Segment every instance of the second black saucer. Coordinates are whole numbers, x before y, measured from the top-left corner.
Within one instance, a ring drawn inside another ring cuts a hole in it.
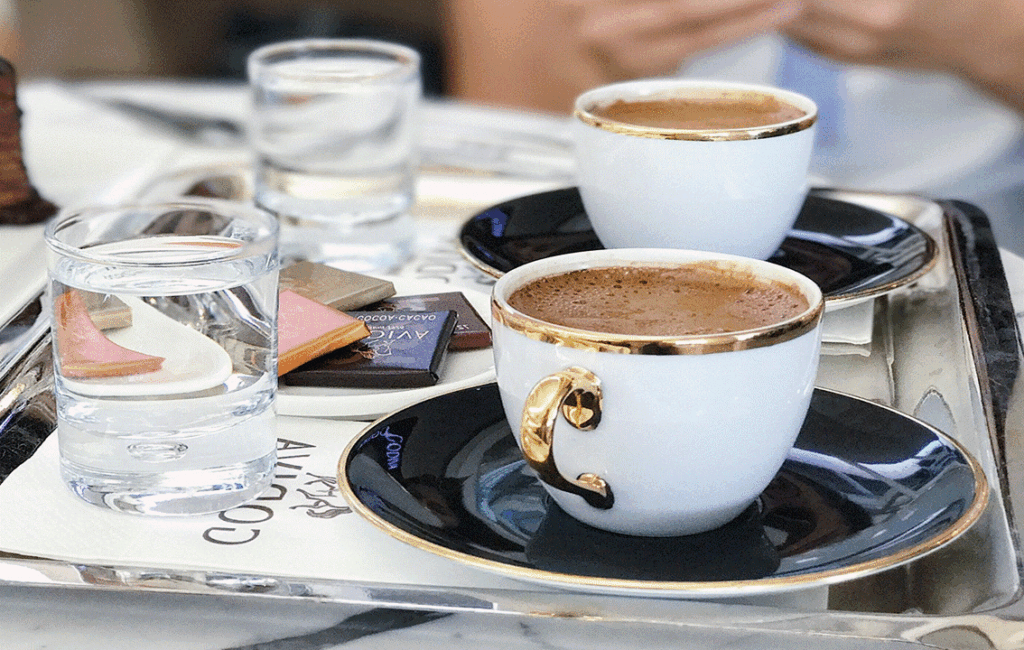
[[[803,273],[817,282],[829,303],[848,302],[882,294],[913,281],[929,270],[936,260],[937,247],[929,235],[903,220],[880,211],[818,195],[812,192],[807,199],[792,231],[770,261]],[[482,271],[496,277],[525,263],[558,255],[604,248],[592,228],[577,188],[565,188],[515,198],[478,213],[464,224],[459,233],[459,245],[463,254]]]

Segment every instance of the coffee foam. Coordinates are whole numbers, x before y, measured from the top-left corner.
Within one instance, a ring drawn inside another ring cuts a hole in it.
[[[621,335],[666,337],[717,334],[749,330],[774,325],[805,312],[809,307],[808,301],[796,288],[749,274],[725,270],[712,265],[693,264],[673,267],[617,267],[577,270],[532,281],[515,290],[509,298],[509,304],[522,313],[547,322],[578,329]]]
[[[590,112],[597,117],[622,123],[654,128],[694,130],[712,130],[754,128],[783,123],[798,119],[807,115],[805,111],[772,95],[747,92],[703,96],[650,98],[630,100],[621,99],[591,108]]]

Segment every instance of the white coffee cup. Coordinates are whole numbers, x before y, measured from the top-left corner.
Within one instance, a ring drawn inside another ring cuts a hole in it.
[[[615,249],[558,256],[524,265],[499,278],[492,293],[493,341],[498,387],[508,420],[527,461],[557,504],[577,520],[601,529],[632,535],[665,536],[702,532],[728,523],[751,505],[780,469],[798,434],[808,410],[818,364],[823,299],[818,285],[803,275],[768,262],[720,254],[669,249]],[[516,309],[508,300],[516,290],[539,279],[579,269],[611,267],[671,267],[700,264],[736,277],[760,279],[790,287],[805,299],[808,307],[777,322],[746,330],[704,335],[638,336],[579,329],[552,323]]]
[[[579,191],[594,230],[605,248],[658,247],[703,250],[767,259],[777,250],[797,218],[808,189],[808,172],[817,115],[816,103],[803,95],[767,86],[716,81],[666,78],[622,82],[592,89],[577,97],[572,130],[575,145]],[[690,122],[683,128],[643,125],[641,116],[607,116],[607,107],[616,102],[645,102],[676,99],[708,101],[747,102],[749,107],[779,102],[797,109],[790,119],[748,126],[738,124],[764,122],[741,114],[725,126]]]

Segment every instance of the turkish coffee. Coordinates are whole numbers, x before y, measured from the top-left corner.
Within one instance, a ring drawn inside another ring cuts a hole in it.
[[[592,107],[589,111],[597,118],[633,125],[663,129],[706,130],[738,129],[760,127],[787,122],[804,117],[807,112],[771,94],[743,91],[684,97],[666,97],[635,99],[618,99],[609,103]]]
[[[509,304],[521,313],[549,323],[579,329],[620,335],[669,337],[714,334],[752,330],[781,323],[808,311],[808,299],[796,288],[782,283],[709,264],[696,263],[677,266],[622,266],[582,269],[536,279],[516,289],[509,298]]]

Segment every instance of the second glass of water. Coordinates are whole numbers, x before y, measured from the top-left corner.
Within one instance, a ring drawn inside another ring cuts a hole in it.
[[[277,444],[274,402],[277,385],[277,222],[272,216],[251,206],[220,201],[194,200],[162,204],[89,208],[60,214],[46,229],[60,459],[63,481],[85,501],[114,510],[145,514],[198,514],[228,509],[259,496],[273,480]]]
[[[247,62],[253,105],[250,135],[254,153],[255,196],[258,205],[278,216],[281,223],[281,249],[284,259],[305,259],[359,272],[385,272],[395,270],[411,256],[415,230],[410,213],[417,170],[418,109],[422,94],[420,58],[415,50],[397,44],[365,39],[305,39],[268,45],[254,51]]]

